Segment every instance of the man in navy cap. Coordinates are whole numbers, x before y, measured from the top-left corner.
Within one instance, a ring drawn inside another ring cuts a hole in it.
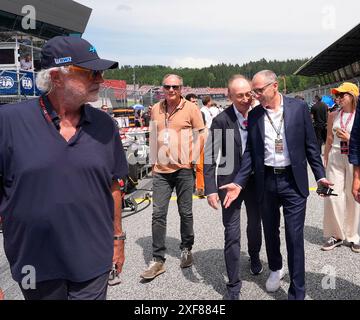
[[[118,130],[110,116],[88,104],[97,100],[104,70],[119,67],[117,62],[101,59],[92,45],[81,38],[60,36],[48,40],[42,50],[42,69],[37,78],[37,85],[44,92],[40,98],[2,107],[0,111],[0,175],[3,185],[0,196],[0,216],[4,217],[3,226],[5,252],[10,264],[13,279],[18,283],[26,299],[100,299],[106,299],[108,276],[113,264],[121,271],[124,260],[124,246],[125,234],[122,230],[119,179],[127,175],[128,169]]]

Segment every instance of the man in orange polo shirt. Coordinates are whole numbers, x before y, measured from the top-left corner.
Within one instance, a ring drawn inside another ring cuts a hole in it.
[[[179,75],[168,74],[163,79],[163,88],[165,99],[152,107],[150,130],[150,155],[153,166],[153,207],[152,224],[153,258],[148,267],[140,276],[145,279],[152,279],[164,272],[165,255],[166,221],[169,203],[174,187],[176,191],[178,208],[180,217],[181,248],[181,257],[180,268],[191,267],[193,260],[191,251],[194,241],[192,202],[192,193],[194,181],[193,163],[197,161],[201,148],[201,137],[205,134],[204,125],[200,111],[196,105],[188,101],[181,96],[181,91],[183,84],[183,80]]]

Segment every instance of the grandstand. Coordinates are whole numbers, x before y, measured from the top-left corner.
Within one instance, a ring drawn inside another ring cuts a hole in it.
[[[226,99],[227,95],[227,89],[225,88],[208,88],[210,87],[202,88],[198,88],[184,87],[182,91],[184,95],[185,95],[189,93],[194,93],[199,96],[199,98],[203,97],[204,96],[209,95],[214,99]]]
[[[296,71],[294,75],[310,76],[314,76],[318,77],[320,85],[316,88],[312,88],[304,91],[295,93],[302,95],[309,104],[315,95],[329,95],[330,89],[336,86],[341,82],[348,81],[355,83],[359,86],[360,76],[360,24],[359,24],[315,57],[310,60]]]
[[[70,35],[75,34],[81,36],[84,32],[91,14],[92,9],[71,0],[53,1],[49,2],[40,0],[33,0],[30,2],[32,7],[36,10],[36,25],[35,29],[30,29],[24,30],[22,26],[22,20],[25,15],[22,11],[25,6],[29,5],[29,1],[23,0],[0,0],[0,31],[16,31],[21,32],[27,35],[31,35],[46,40],[58,35]]]
[[[155,103],[164,98],[162,87],[160,86],[143,85],[135,91],[139,92],[138,93],[139,99],[145,106],[151,105]],[[185,85],[182,89],[182,95],[185,96],[189,93],[193,93],[197,95],[200,99],[205,96],[209,95],[215,100],[227,100],[227,88],[193,88]],[[134,87],[132,85],[128,85],[127,87],[128,92],[132,92]]]
[[[142,104],[145,108],[156,103],[162,99],[164,99],[163,91],[161,86],[144,85],[142,86],[126,84],[126,88],[122,87],[117,87],[111,84],[111,80],[105,80],[105,82],[102,86],[100,93],[100,97],[102,101],[98,106],[105,103],[114,109],[131,107],[133,105],[138,103]],[[201,99],[205,96],[209,95],[214,100],[218,101],[222,104],[227,104],[227,88],[193,88],[188,86],[182,87],[182,95],[185,96],[189,93],[194,93]],[[120,94],[123,98],[121,99],[117,98],[112,100],[112,97],[119,97]]]

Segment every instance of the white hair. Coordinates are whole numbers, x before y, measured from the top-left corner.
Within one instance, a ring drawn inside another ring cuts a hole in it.
[[[65,74],[69,72],[67,68],[68,67],[61,66],[63,67],[56,67],[48,69],[41,70],[37,75],[36,80],[36,84],[39,89],[44,93],[48,93],[51,91],[52,87],[51,72],[54,71],[59,71]]]
[[[170,77],[174,77],[178,79],[181,83],[181,86],[183,86],[183,78],[181,76],[174,74],[166,74],[163,78],[162,82],[164,85],[165,80]]]
[[[263,76],[267,81],[272,82],[276,82],[277,80],[277,76],[273,71],[269,70],[262,70],[254,75],[253,79],[254,79],[258,76]]]

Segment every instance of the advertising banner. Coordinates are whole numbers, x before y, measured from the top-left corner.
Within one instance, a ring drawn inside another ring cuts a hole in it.
[[[34,88],[35,84],[34,77],[34,73],[26,71],[21,71],[20,74],[20,86],[21,94],[27,96],[33,96],[34,94]]]
[[[16,70],[7,70],[0,73],[0,95],[17,95],[19,94],[25,96],[37,96],[41,94],[40,90],[36,86],[35,80],[37,75],[32,72],[26,71],[19,71],[19,83]]]
[[[1,72],[0,79],[0,95],[16,95],[18,92],[18,87],[17,76],[16,71],[3,71],[5,72]]]

